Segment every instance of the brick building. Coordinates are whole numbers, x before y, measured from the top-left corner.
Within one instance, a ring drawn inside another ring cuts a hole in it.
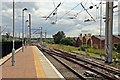
[[[89,46],[94,46],[98,48],[104,48],[104,44],[105,44],[105,37],[104,36],[100,36],[100,35],[93,35],[91,38],[92,39],[92,43],[91,42],[89,38],[88,43],[87,43]],[[101,43],[101,44],[100,44]],[[92,45],[91,45],[92,44]]]
[[[105,44],[105,36],[96,35],[88,36],[86,35],[82,36],[83,35],[79,36],[76,40],[76,45],[74,46],[79,47],[84,45],[88,46],[92,46],[90,47],[94,46],[98,48],[104,48]],[[112,42],[113,46],[119,43],[120,43],[120,36],[116,35],[113,35],[113,39],[112,37],[113,41]],[[100,45],[100,43],[101,43],[101,44]]]

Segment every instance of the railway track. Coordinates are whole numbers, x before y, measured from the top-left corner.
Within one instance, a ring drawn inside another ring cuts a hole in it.
[[[59,62],[63,65],[73,73],[82,80],[86,80],[86,78],[84,77],[78,72],[67,64],[56,56],[51,54],[48,55],[50,55]],[[49,53],[48,51],[47,53]]]
[[[79,77],[85,79],[85,78],[80,75],[82,74],[80,74],[72,68],[65,64],[63,63],[65,62],[60,62],[61,60],[58,59],[54,56],[58,56],[72,62],[85,68],[93,72],[102,76],[106,79],[111,80],[120,80],[119,75],[118,78],[115,76],[120,74],[119,73],[119,71],[117,70],[115,70],[109,67],[104,66],[101,64],[96,63],[91,61],[87,59],[82,58],[82,57],[67,53],[68,52],[64,52],[60,50],[51,49],[39,47],[41,50],[47,53],[53,57],[57,59],[56,60],[63,64],[67,66],[65,67],[70,67],[68,68],[72,71],[76,74],[77,74],[77,77],[79,74]]]
[[[72,67],[67,64],[64,61],[61,61],[61,59],[58,58],[59,56],[55,56],[55,55],[51,54],[52,52],[49,51],[49,50],[46,49],[46,50],[45,49],[39,48],[44,53],[45,56],[48,56],[48,55],[50,56],[53,58],[57,61],[57,63],[59,62],[61,64],[66,67],[66,69],[70,70],[67,72],[68,75],[71,75],[69,77],[65,75],[64,77],[65,77],[66,80],[86,80],[86,78],[84,78],[80,73],[73,69]],[[66,72],[67,70],[64,69]],[[54,63],[54,61],[53,62]],[[60,66],[60,67],[62,67]],[[45,52],[45,53],[44,52]],[[47,54],[46,53],[47,53]],[[49,58],[49,57],[48,57]],[[59,66],[59,65],[58,65]],[[68,73],[69,73],[69,74]],[[72,74],[71,73],[72,73]],[[75,76],[74,75],[75,75]],[[74,77],[73,77],[74,76]]]
[[[109,66],[107,66],[103,64],[90,60],[86,58],[80,57],[82,56],[76,56],[78,55],[68,53],[57,49],[53,49],[53,51],[51,48],[52,51],[60,53],[58,52],[61,52],[63,54],[68,55],[72,58],[76,59],[76,60],[85,62],[92,65],[100,68],[110,72],[111,73],[118,75],[120,75],[120,70],[117,69]]]

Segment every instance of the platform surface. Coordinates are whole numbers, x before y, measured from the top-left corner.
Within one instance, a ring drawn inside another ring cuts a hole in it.
[[[63,79],[63,77],[51,63],[43,54],[36,46],[28,46],[24,49],[23,53],[21,49],[19,52],[15,54],[15,65],[13,66],[12,67],[11,58],[6,62],[2,65],[2,76],[3,80],[5,78],[43,78],[41,79],[46,78],[56,78]]]

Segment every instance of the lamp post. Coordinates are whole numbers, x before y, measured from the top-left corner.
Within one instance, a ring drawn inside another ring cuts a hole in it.
[[[1,30],[1,25],[0,27],[0,53],[2,53],[2,41]],[[2,54],[0,54],[0,58],[2,58]],[[2,74],[1,73],[1,75],[2,75]],[[1,79],[2,79],[2,78],[1,77]]]
[[[45,29],[45,40],[46,42],[47,31]]]
[[[31,14],[29,14],[29,45],[31,45]]]
[[[14,19],[15,21],[14,17],[15,13],[14,15],[14,0],[13,1],[13,43],[12,56],[12,65],[13,67],[15,62],[14,57],[15,53],[14,44]]]
[[[0,27],[0,40],[1,38],[1,25]]]
[[[24,11],[28,10],[26,9],[28,8],[24,8],[23,10],[22,8],[22,53],[24,50]]]
[[[25,48],[27,44],[27,35],[28,33],[26,28],[29,26],[27,24],[28,20],[24,21],[26,22],[25,25]]]
[[[42,26],[40,29],[40,41],[42,45]]]

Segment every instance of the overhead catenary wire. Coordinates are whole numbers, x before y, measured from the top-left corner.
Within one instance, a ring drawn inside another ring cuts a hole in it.
[[[97,4],[93,4],[92,0],[91,3],[93,6],[93,7],[96,6],[96,20],[97,18],[97,9],[99,8],[100,4],[101,3]],[[82,11],[83,13],[83,7],[82,10],[75,14],[74,16],[77,17],[79,13],[80,14]],[[86,3],[84,4],[84,8],[85,7],[88,1],[86,1]],[[87,9],[85,10],[89,10],[91,6]]]
[[[69,13],[81,4],[83,2],[81,2],[78,4],[70,10],[63,15],[63,16],[59,18],[59,20],[63,18],[63,17]]]
[[[7,26],[6,24],[5,28],[0,32],[2,33],[6,30]]]
[[[81,13],[83,10],[84,9],[91,17],[94,21],[95,21],[95,20],[87,10],[89,9],[85,9],[85,7],[84,6],[86,5],[88,0],[87,0],[85,4],[83,7],[84,7],[80,12],[77,13],[73,16],[77,17],[77,15]],[[81,4],[84,2],[81,2],[78,4],[70,10],[63,15],[63,16],[59,18],[59,20],[63,18],[63,17],[69,13]],[[70,19],[75,19],[73,18],[72,18]],[[84,1],[85,1],[86,0],[84,0]]]
[[[50,13],[51,14],[47,16],[46,20],[54,13],[61,4],[61,1],[56,8]]]
[[[79,13],[80,14],[83,10],[83,7],[82,10],[75,14],[74,16],[77,17]],[[85,4],[84,5],[85,7],[86,5],[88,1],[89,0],[87,0]]]
[[[54,0],[53,1],[54,8],[55,8],[55,4]]]
[[[57,9],[50,15],[49,19],[51,20],[51,24],[55,23],[57,20]],[[53,1],[53,5],[55,9],[56,7],[55,2],[56,1],[52,0]]]
[[[52,22],[52,19],[51,18],[56,15],[56,20],[53,22],[51,23],[56,23],[58,18],[57,16],[57,12],[58,10],[57,8],[54,12],[56,13],[54,14],[50,17],[49,18]],[[55,1],[53,0],[53,3],[55,9]],[[65,0],[61,3],[61,6],[64,4]]]
[[[84,9],[94,21],[95,21],[95,20],[87,10],[82,4],[81,2],[81,5]]]
[[[82,8],[82,10],[75,15],[74,15],[76,18],[78,14],[80,14],[83,11],[83,9],[89,14],[90,17],[92,18],[93,21],[95,21],[95,20],[92,16],[88,11],[89,8],[91,9],[90,7],[91,7],[91,6],[90,6],[88,9],[85,8],[85,5],[87,4],[87,0],[86,3],[83,6],[84,8]],[[65,17],[65,15],[66,15],[71,12],[71,11],[74,10],[75,8],[78,7],[80,4],[82,4],[83,2],[78,3],[75,7],[74,7],[73,8],[65,13],[63,16],[59,18],[58,19],[56,18],[56,21],[55,22],[59,21],[59,20],[61,20],[62,18]],[[95,5],[91,3],[93,5],[92,7],[95,6],[97,7],[97,4]],[[100,3],[98,4],[98,8],[97,9],[99,8]],[[61,3],[61,5],[65,2]],[[72,19],[71,16],[70,19]],[[50,19],[51,17],[49,17]],[[74,16],[73,19],[74,19]],[[85,1],[85,0],[84,0]],[[53,2],[54,3],[54,2]],[[54,5],[54,4],[53,4]],[[54,16],[54,15],[53,15]]]
[[[56,22],[57,20],[57,8],[55,12],[56,18]],[[56,5],[55,4],[54,0],[53,1],[54,9]]]
[[[98,9],[100,5],[100,3],[98,4],[94,4],[91,0],[91,4],[94,6],[96,6],[96,20],[97,18],[97,17],[99,14],[99,10]],[[98,15],[97,14],[98,12]]]
[[[94,6],[95,6],[92,1],[91,0],[91,4]]]
[[[116,10],[118,11],[114,11],[113,13],[120,12],[120,10]]]

